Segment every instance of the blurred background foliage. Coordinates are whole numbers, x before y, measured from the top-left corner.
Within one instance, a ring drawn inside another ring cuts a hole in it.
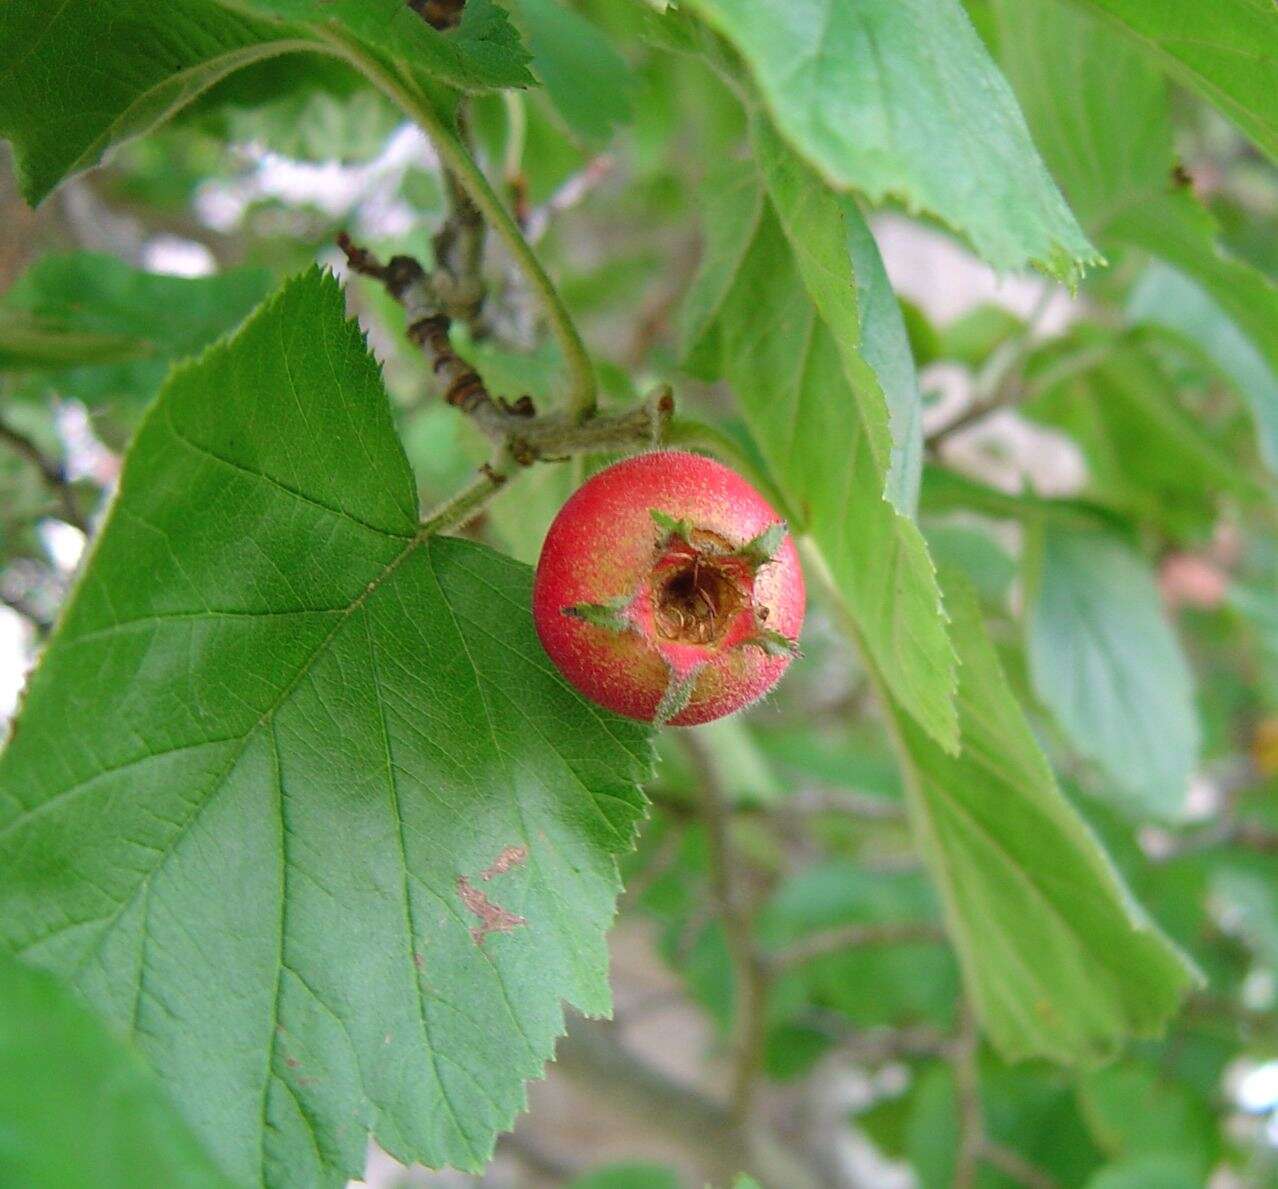
[[[1150,913],[1209,977],[1165,1038],[1135,1044],[1116,1063],[1084,1073],[973,1052],[936,898],[909,841],[898,771],[857,659],[817,597],[804,639],[805,661],[764,706],[698,733],[726,792],[761,950],[778,958],[766,1019],[767,1108],[780,1128],[865,1185],[948,1185],[973,1094],[992,1145],[979,1185],[1087,1185],[1097,1189],[1278,1184],[1278,536],[1273,466],[1278,456],[1278,378],[1255,333],[1206,286],[1131,239],[1103,243],[1109,266],[1092,271],[1075,296],[1030,275],[997,277],[937,224],[886,206],[872,224],[905,312],[932,438],[920,518],[936,560],[970,577],[1009,674],[1066,789]],[[7,168],[0,182],[0,572],[8,704],[64,597],[83,531],[100,518],[128,440],[170,366],[234,327],[281,276],[316,260],[341,267],[333,239],[345,227],[379,253],[426,256],[447,204],[433,151],[381,98],[335,62],[281,58],[232,75],[162,128],[65,186],[35,214],[20,202]],[[692,378],[679,357],[675,325],[701,245],[699,189],[711,165],[743,152],[745,129],[738,99],[642,5],[622,0],[519,0],[510,7],[533,48],[540,89],[470,99],[466,114],[481,163],[511,199],[598,359],[606,401],[628,401],[669,380],[681,404],[754,451],[723,384]],[[616,973],[619,1016],[607,1039],[629,1059],[618,1085],[652,1067],[708,1093],[720,1088],[735,998],[722,927],[710,910],[706,834],[694,807],[701,774],[668,732],[640,847],[627,858]],[[568,1052],[484,1182],[605,1187],[699,1184],[708,1167],[695,1136],[646,1117],[643,1094],[576,1091]],[[1190,92],[1172,91],[1175,175],[1164,178],[1210,211],[1220,249],[1270,279],[1278,275],[1278,172],[1231,125]],[[375,286],[352,284],[347,297],[381,359],[425,507],[453,493],[484,455],[484,441],[430,393],[396,307]],[[489,249],[497,336],[459,344],[497,394],[551,396],[558,362],[500,250]],[[1047,85],[1020,70],[1011,42],[1031,34],[1003,4],[971,0],[969,12],[1016,87],[1041,150],[1088,227],[1113,177],[1071,190],[1069,130],[1046,119]],[[542,468],[496,500],[469,533],[529,563],[572,483],[569,467]],[[373,1160],[371,1179],[437,1182]]]

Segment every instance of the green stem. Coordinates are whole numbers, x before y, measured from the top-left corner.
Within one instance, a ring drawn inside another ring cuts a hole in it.
[[[554,285],[485,175],[414,83],[403,78],[363,46],[331,25],[319,25],[312,27],[329,51],[344,59],[403,110],[429,137],[443,163],[455,176],[495,232],[500,236],[544,306],[552,332],[565,358],[571,380],[568,401],[569,411],[580,421],[593,415],[597,401],[597,385],[594,369],[575,324]]]
[[[479,476],[470,484],[448,500],[436,507],[422,520],[418,535],[421,539],[448,532],[464,525],[498,492],[510,476],[510,464],[503,451],[489,464],[482,469]]]

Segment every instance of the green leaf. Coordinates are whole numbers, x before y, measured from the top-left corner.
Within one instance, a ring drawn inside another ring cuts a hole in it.
[[[1010,88],[994,66],[957,0],[863,0],[853,6],[837,0],[800,0],[782,5],[763,0],[691,0],[690,5],[740,50],[782,135],[836,188],[861,190],[873,203],[890,196],[935,215],[965,236],[982,256],[998,268],[1015,269],[1031,263],[1072,284],[1096,257],[1037,155]]]
[[[1110,36],[1096,19],[1051,0],[998,0],[1004,61],[1031,126],[1053,172],[1092,233],[1106,242],[1138,248],[1164,260],[1201,287],[1251,345],[1248,360],[1228,373],[1255,409],[1265,458],[1274,466],[1272,390],[1278,371],[1278,290],[1264,275],[1219,249],[1215,220],[1172,180],[1174,154],[1165,83],[1137,52]],[[1190,20],[1187,5],[1175,0],[1176,21],[1215,23],[1206,11]],[[1238,4],[1231,2],[1222,24],[1228,25]],[[1140,0],[1112,0],[1117,4],[1140,7]],[[1200,308],[1193,312],[1210,319],[1214,311]]]
[[[604,34],[589,20],[558,0],[513,0],[513,9],[528,32],[533,71],[544,86],[551,100],[571,131],[589,143],[601,144],[609,140],[616,126],[629,122],[631,115],[630,94],[636,84],[629,67]]]
[[[22,965],[0,948],[0,1154],[0,1182],[14,1186],[98,1185],[102,1189],[130,1189],[142,1185],[180,1185],[186,1187],[230,1187],[164,1095],[158,1080],[131,1051],[116,1039],[49,974]]]
[[[980,368],[1004,341],[1024,333],[1025,321],[999,304],[987,303],[977,306],[946,324],[937,331],[936,358],[958,361],[974,370]]]
[[[0,370],[14,371],[124,362],[149,353],[148,345],[136,336],[73,330],[58,322],[38,317],[24,311],[0,308]]]
[[[1066,1064],[1092,1064],[1112,1056],[1129,1037],[1159,1034],[1197,974],[1137,905],[1088,827],[1063,797],[1013,695],[984,628],[973,594],[955,575],[944,584],[960,663],[958,700],[963,752],[949,757],[893,703],[888,703],[907,779],[907,799],[923,853],[944,900],[948,925],[968,988],[989,1039],[1007,1061],[1038,1056]]]
[[[108,521],[29,689],[16,732],[0,760],[0,941],[66,976],[113,1027],[133,1038],[228,1176],[250,1183],[336,1185],[363,1169],[367,1131],[402,1160],[479,1169],[523,1102],[522,1081],[539,1074],[562,1027],[562,1000],[593,1014],[610,1010],[604,932],[614,913],[616,853],[630,847],[649,761],[648,732],[584,703],[546,662],[530,622],[530,570],[469,541],[421,537],[412,476],[395,434],[380,377],[332,277],[313,271],[287,284],[241,331],[173,375],[134,439]]]
[[[1015,90],[1040,152],[1085,228],[1093,235],[1106,235],[1116,217],[1169,187],[1173,161],[1166,81],[1140,50],[1109,34],[1099,21],[1059,0],[992,0],[998,23],[1001,64]]]
[[[1135,323],[1154,326],[1170,333],[1213,365],[1249,405],[1256,425],[1260,455],[1270,470],[1278,474],[1278,335],[1268,333],[1268,324],[1259,324],[1249,317],[1244,324],[1259,335],[1257,339],[1249,338],[1240,325],[1205,289],[1177,270],[1157,262],[1150,265],[1141,276],[1129,297],[1127,314]],[[1278,317],[1278,294],[1258,286],[1259,275],[1247,269],[1243,295],[1260,300],[1262,310],[1271,308]],[[1219,293],[1233,287],[1223,275],[1212,287]],[[1265,344],[1269,358],[1258,348],[1258,343]],[[1243,313],[1235,303],[1235,313]],[[1243,279],[1235,273],[1233,281]]]
[[[948,748],[958,744],[953,706],[954,662],[932,566],[917,525],[883,498],[893,451],[887,404],[875,372],[857,348],[867,334],[855,296],[847,230],[856,208],[840,205],[765,131],[759,130],[760,161],[780,215],[734,170],[713,179],[704,192],[707,228],[733,226],[738,243],[716,235],[690,296],[692,340],[712,324],[722,356],[722,370],[736,391],[752,431],[776,481],[814,539],[833,580],[896,696]],[[742,210],[759,212],[753,226]]]
[[[1086,1182],[1086,1189],[1148,1189],[1151,1185],[1161,1189],[1200,1189],[1204,1182],[1202,1173],[1194,1161],[1183,1156],[1151,1153],[1120,1160],[1101,1169]]]
[[[1143,1155],[1179,1158],[1197,1173],[1195,1184],[1202,1185],[1215,1161],[1220,1147],[1215,1119],[1209,1106],[1182,1083],[1172,1080],[1152,1064],[1132,1060],[1087,1074],[1080,1080],[1079,1095],[1081,1110],[1100,1147],[1114,1155],[1130,1156]]]
[[[150,0],[107,0],[75,8],[48,0],[12,0],[0,7],[0,135],[12,141],[20,190],[31,205],[41,201],[64,177],[96,165],[110,147],[151,130],[231,71],[306,45],[306,34],[298,27],[265,23],[225,10],[211,0],[180,0],[163,4]],[[91,61],[93,70],[73,68]]]
[[[790,1004],[799,1021],[808,1006],[837,1011],[858,1027],[891,1026],[924,1021],[945,1029],[952,1026],[958,982],[953,956],[945,945],[924,939],[879,946],[854,946],[816,956],[787,971],[777,993],[777,1002]],[[781,882],[762,910],[758,923],[759,939],[765,950],[777,951],[807,936],[850,924],[937,923],[940,914],[935,891],[921,872],[873,872],[857,861],[835,860],[807,867]]]
[[[458,27],[439,32],[403,0],[218,0],[221,7],[310,27],[335,24],[367,45],[380,50],[450,86],[469,91],[525,86],[532,82],[526,67],[529,58],[504,8],[494,0],[466,0]]]
[[[1106,17],[1110,26],[1124,31],[1177,80],[1195,89],[1237,123],[1271,158],[1278,159],[1278,58],[1272,50],[1278,34],[1278,14],[1268,0],[1218,0],[1206,5],[1194,0],[1075,0]]]
[[[925,467],[921,499],[924,513],[934,515],[971,511],[986,516],[1019,520],[1029,524],[1052,521],[1088,527],[1103,525],[1124,526],[1124,522],[1101,505],[1078,499],[1039,496],[1029,491],[1013,494],[975,480],[944,466],[930,464]]]
[[[989,1140],[1014,1153],[1039,1173],[1033,1183],[1073,1186],[1081,1185],[1102,1161],[1078,1112],[1072,1078],[1064,1071],[1039,1063],[1009,1067],[985,1058],[980,1065],[980,1099]],[[961,1145],[960,1109],[951,1066],[938,1061],[920,1071],[903,1102],[907,1111],[899,1140],[926,1189],[942,1189],[953,1184],[955,1159]],[[980,1186],[1000,1189],[1020,1183],[987,1167],[976,1183]],[[1160,1181],[1150,1181],[1144,1189],[1162,1188]]]
[[[48,0],[9,0],[0,10],[0,136],[13,141],[17,176],[23,196],[33,205],[46,197],[63,178],[97,165],[111,148],[158,126],[234,71],[292,51],[333,52],[312,27],[330,22],[444,83],[468,90],[527,84],[526,56],[504,11],[491,0],[469,0],[460,28],[447,35],[437,32],[400,0],[103,0],[76,9]],[[93,70],[71,67],[91,61]]]
[[[1130,798],[1135,811],[1173,818],[1185,802],[1189,778],[1198,760],[1200,734],[1189,667],[1164,613],[1157,586],[1146,564],[1119,540],[1105,533],[1076,531],[1053,525],[1043,530],[1040,563],[1028,612],[1029,662],[1035,690],[1056,717],[1077,750],[1102,768],[1117,792]]]
[[[1212,217],[1185,192],[1165,194],[1120,217],[1113,226],[1113,236],[1163,259],[1197,284],[1210,298],[1208,306],[1197,311],[1202,318],[1213,318],[1212,303],[1227,315],[1252,348],[1244,362],[1227,373],[1254,409],[1264,459],[1278,473],[1273,434],[1278,414],[1272,404],[1273,385],[1278,374],[1278,288],[1264,274],[1223,252],[1216,243],[1217,228]],[[1257,355],[1265,370],[1257,370]],[[1224,349],[1218,339],[1215,350]]]
[[[817,176],[789,151],[766,120],[756,120],[752,128],[754,148],[773,208],[787,238],[806,288],[838,345],[847,379],[857,397],[881,467],[888,471],[884,494],[903,514],[916,514],[922,462],[921,400],[905,325],[871,231],[851,197],[838,198],[828,192]],[[881,428],[885,406],[891,434]]]
[[[361,163],[376,157],[404,118],[398,108],[341,62],[312,55],[297,55],[267,62],[237,72],[204,94],[187,112],[198,126],[223,140],[235,143],[255,142],[274,152],[298,161]]]
[[[960,570],[984,600],[1004,607],[1016,575],[1016,564],[989,532],[959,524],[943,524],[929,528],[926,533],[929,550],[939,568],[952,568]]]
[[[1052,384],[1022,407],[1029,417],[1066,431],[1082,449],[1088,464],[1090,494],[1133,519],[1161,527],[1172,537],[1200,539],[1209,533],[1218,515],[1222,492],[1254,496],[1259,489],[1235,455],[1215,440],[1206,425],[1180,403],[1176,382],[1145,344],[1124,342],[1098,357],[1095,365]],[[1079,327],[1043,352],[1042,366],[1031,362],[1030,383],[1045,383],[1047,374],[1058,368],[1068,372],[1071,354],[1078,359],[1095,349],[1089,328]]]
[[[243,268],[203,278],[184,278],[146,273],[105,255],[83,252],[42,257],[19,279],[0,302],[0,328],[12,317],[41,327],[43,351],[29,349],[20,357],[0,355],[0,366],[25,367],[47,373],[47,382],[63,395],[80,399],[90,406],[118,396],[141,402],[155,393],[174,359],[195,353],[241,321],[265,295],[272,279],[265,269]]]

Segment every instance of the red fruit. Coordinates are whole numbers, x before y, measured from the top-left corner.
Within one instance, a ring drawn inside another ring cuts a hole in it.
[[[795,545],[782,520],[757,491],[730,468],[703,456],[673,451],[644,454],[624,460],[595,475],[569,498],[550,527],[538,564],[532,595],[537,635],[556,666],[580,692],[609,709],[639,720],[693,725],[719,718],[755,701],[775,685],[794,656],[805,607],[804,582]]]

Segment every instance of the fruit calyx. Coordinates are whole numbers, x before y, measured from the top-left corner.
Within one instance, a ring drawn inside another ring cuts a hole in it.
[[[649,511],[659,534],[650,567],[633,592],[599,603],[582,603],[563,608],[563,614],[615,633],[635,633],[664,660],[670,679],[653,720],[659,725],[671,719],[688,705],[701,670],[719,654],[757,646],[770,656],[798,655],[797,642],[765,626],[768,608],[757,605],[753,594],[758,571],[773,560],[789,529],[782,520],[742,545],[735,545],[720,535],[654,508]]]

